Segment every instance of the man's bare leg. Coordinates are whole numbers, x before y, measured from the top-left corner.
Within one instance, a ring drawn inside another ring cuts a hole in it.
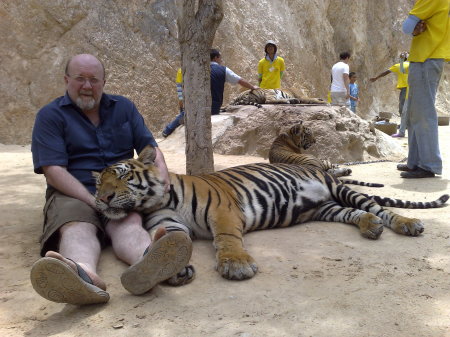
[[[136,213],[130,213],[127,217],[121,220],[110,220],[106,227],[106,231],[111,239],[114,251],[118,258],[131,265],[121,276],[121,280],[123,287],[133,294],[138,295],[145,293],[157,284],[170,278],[176,275],[186,267],[189,261],[192,251],[192,243],[188,235],[183,231],[168,232],[162,227],[157,229],[152,242],[151,238],[147,231],[142,227],[142,219],[140,215]],[[193,279],[192,274],[188,278]]]
[[[38,260],[33,264],[30,274],[30,280],[35,291],[44,298],[53,302],[80,305],[106,303],[110,298],[109,294],[105,291],[106,285],[96,273],[96,269],[101,247],[97,235],[97,228],[92,224],[81,222],[70,222],[60,228],[60,245],[59,252],[52,251],[48,251],[45,257]]]
[[[97,275],[97,266],[100,254],[101,248],[97,235],[97,229],[93,224],[82,222],[70,222],[60,228],[60,235],[59,252],[49,251],[45,254],[46,257],[50,257],[58,259],[70,266],[73,270],[78,271],[74,261],[82,267],[92,280],[94,285],[106,291],[106,283]]]
[[[117,220],[110,220],[106,227],[106,232],[111,239],[113,249],[117,257],[126,263],[131,265],[141,260],[145,250],[151,245],[151,239],[149,234],[142,226],[142,217],[137,213],[132,212],[123,219]]]

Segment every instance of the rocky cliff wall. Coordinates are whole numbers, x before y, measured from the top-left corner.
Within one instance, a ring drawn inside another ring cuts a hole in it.
[[[20,1],[1,1],[0,9],[0,143],[13,144],[29,144],[34,116],[40,107],[64,93],[63,70],[69,56],[78,53],[93,53],[104,61],[107,71],[107,84],[104,91],[128,96],[136,103],[152,131],[156,133],[177,114],[177,103],[174,79],[180,61],[176,21],[178,1],[160,0],[104,0],[100,1],[24,0]],[[396,62],[399,51],[407,49],[410,41],[401,31],[401,24],[414,0],[395,2],[387,0],[367,1],[317,0],[272,0],[248,1],[226,0],[224,4],[225,14],[213,45],[222,51],[225,64],[249,81],[256,83],[257,63],[263,56],[264,42],[270,38],[279,43],[279,54],[285,58],[287,69],[283,86],[300,88],[306,94],[317,97],[325,97],[329,86],[331,66],[336,62],[341,51],[350,50],[353,55],[350,65],[351,70],[358,73],[362,100],[360,108],[361,115],[368,118],[380,111],[396,111],[397,99],[394,75],[390,75],[372,84],[367,79],[383,71]],[[449,87],[450,71],[447,65],[439,90],[438,105],[442,111],[450,111]],[[235,87],[227,87],[225,101],[239,90]]]

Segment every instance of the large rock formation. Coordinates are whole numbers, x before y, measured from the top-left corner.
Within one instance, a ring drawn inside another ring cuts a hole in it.
[[[91,1],[87,0],[60,1],[41,0],[1,1],[0,6],[0,103],[0,143],[29,144],[34,115],[39,108],[64,92],[63,69],[70,55],[83,52],[93,53],[104,61],[107,71],[106,91],[129,96],[136,104],[153,132],[157,132],[178,113],[174,79],[180,60],[176,22],[178,1],[156,0],[108,0]],[[246,1],[228,0],[223,2],[225,15],[216,35],[214,46],[221,49],[226,65],[248,80],[255,83],[257,62],[263,55],[263,46],[267,39],[277,40],[280,53],[286,60],[287,70],[283,85],[300,89],[306,94],[316,97],[326,97],[330,79],[330,68],[337,60],[339,52],[349,49],[353,54],[350,70],[358,72],[361,97],[360,113],[367,117],[375,115],[378,111],[397,111],[397,94],[395,87],[395,76],[391,75],[373,84],[368,83],[368,78],[383,71],[395,62],[400,50],[408,49],[410,39],[401,33],[401,24],[414,0],[394,2],[388,0],[370,1],[351,1],[329,0],[317,1],[299,0],[295,1],[275,0]],[[447,93],[449,89],[449,70],[444,74],[438,97],[438,104],[442,110],[449,110],[450,102]],[[227,87],[226,100],[237,91],[236,87]]]
[[[346,108],[326,105],[319,106],[281,105],[263,105],[261,109],[254,106],[236,106],[228,107],[227,112],[216,116],[212,116],[212,129],[213,147],[215,153],[231,155],[252,155],[267,158],[269,149],[276,136],[295,124],[301,121],[312,130],[317,142],[304,153],[310,153],[319,158],[327,159],[335,163],[354,162],[380,160],[391,160],[398,161],[406,157],[406,152],[395,139],[374,128],[369,122],[361,118]],[[165,150],[184,153],[185,145],[185,133],[184,126],[180,126],[174,133],[164,140],[159,141]]]

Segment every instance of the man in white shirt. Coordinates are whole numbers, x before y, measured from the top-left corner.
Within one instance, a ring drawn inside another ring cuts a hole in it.
[[[341,105],[345,105],[348,100],[350,96],[349,81],[349,67],[348,63],[351,56],[349,52],[342,52],[340,55],[340,60],[338,63],[334,64],[331,70],[332,76],[331,86],[330,90],[331,102],[333,104]]]

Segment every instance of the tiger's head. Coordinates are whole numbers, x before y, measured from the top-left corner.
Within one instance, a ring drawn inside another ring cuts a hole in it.
[[[288,138],[292,143],[296,147],[299,149],[303,148],[305,150],[312,146],[316,141],[310,128],[307,127],[301,122],[290,128],[287,132]]]
[[[131,211],[145,208],[149,208],[161,202],[164,196],[164,183],[160,177],[159,169],[153,164],[156,157],[156,152],[153,147],[147,146],[139,155],[137,159],[130,159],[121,161],[104,169],[99,173],[93,171],[93,175],[96,179],[96,188],[95,199],[97,209],[110,219],[119,219],[124,217]]]

